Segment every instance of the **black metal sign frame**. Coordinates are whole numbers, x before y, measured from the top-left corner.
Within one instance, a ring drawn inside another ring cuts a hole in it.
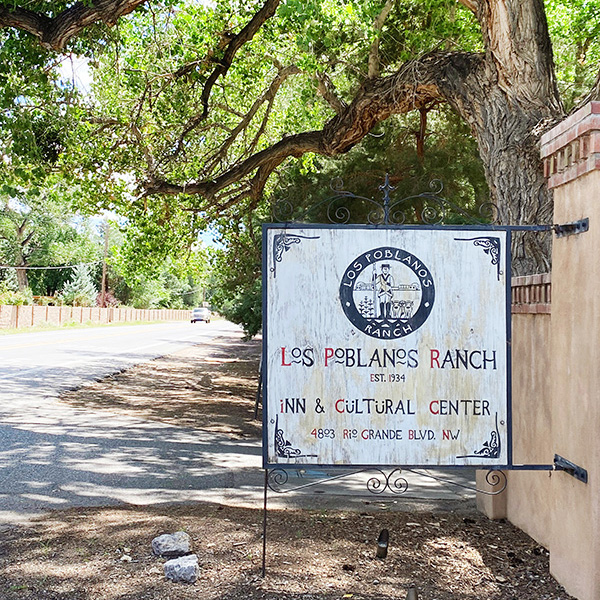
[[[498,495],[506,489],[507,479],[503,470],[527,471],[563,471],[587,484],[587,470],[555,454],[553,464],[517,464],[513,463],[511,353],[511,300],[510,273],[512,232],[540,233],[553,231],[558,237],[583,233],[589,231],[589,219],[561,225],[519,225],[515,226],[483,225],[482,220],[496,222],[499,215],[497,207],[489,203],[482,205],[479,216],[475,218],[439,195],[443,187],[439,182],[432,183],[432,191],[393,202],[389,194],[394,190],[387,175],[380,189],[383,193],[383,201],[379,202],[344,191],[340,180],[331,188],[336,192],[334,196],[310,208],[298,217],[292,219],[293,207],[284,201],[274,211],[275,219],[283,222],[264,225],[263,236],[269,228],[289,229],[300,226],[317,229],[326,226],[301,223],[313,209],[326,205],[329,222],[345,225],[350,221],[350,213],[346,206],[335,206],[340,199],[344,202],[356,200],[374,205],[367,218],[371,228],[423,229],[423,225],[402,225],[405,221],[404,207],[412,200],[416,199],[431,203],[429,208],[425,207],[421,216],[430,228],[461,230],[461,226],[450,226],[441,224],[448,211],[474,224],[465,229],[482,231],[482,239],[495,231],[506,231],[505,271],[506,277],[507,405],[508,430],[507,435],[507,464],[490,466],[485,479],[492,489],[482,490],[461,486],[488,495]],[[265,471],[264,486],[262,575],[266,570],[267,507],[268,490],[284,493],[312,488],[317,483],[310,483],[285,489],[288,478],[287,468],[294,470],[303,469],[307,465],[286,465],[270,464],[266,458],[267,431],[266,422],[268,418],[267,402],[263,401],[263,466]],[[408,488],[408,483],[402,475],[402,470],[433,478],[450,485],[458,485],[452,481],[442,479],[427,473],[414,471],[420,468],[430,468],[434,465],[406,465],[391,467],[387,474],[377,465],[356,465],[359,470],[352,473],[375,471],[376,475],[370,477],[366,487],[369,494],[403,494]],[[260,388],[265,395],[267,391],[266,347],[263,341],[263,350]],[[277,251],[282,254],[288,250],[284,238],[279,249],[269,248],[263,243],[263,277],[268,253]],[[452,469],[479,468],[484,465],[442,465],[435,468]],[[263,315],[266,315],[266,287],[263,283]],[[265,341],[268,333],[268,323],[265,318],[263,333]],[[342,473],[327,480],[334,481],[350,474]],[[492,255],[493,249],[484,249]],[[287,214],[283,219],[276,216]],[[337,468],[333,465],[327,468]]]
[[[460,238],[481,246],[482,251],[489,255],[490,262],[498,271],[498,278],[502,268],[504,273],[510,273],[510,254],[511,228],[499,226],[422,226],[416,225],[402,226],[318,225],[266,224],[263,230],[263,268],[266,276],[274,277],[277,264],[283,260],[286,253],[304,241],[297,233],[297,229],[301,227],[307,239],[316,238],[320,230],[349,230],[358,233],[362,231],[449,231],[458,234],[468,232],[469,236]],[[496,459],[500,454],[500,440],[498,431],[492,432],[490,439],[483,444],[480,452],[470,455],[471,459],[478,458],[479,462],[471,460],[468,464],[442,465],[413,463],[403,464],[402,468],[429,468],[442,466],[449,469],[472,468],[489,468],[491,464],[496,468],[509,468],[512,464],[512,426],[510,348],[511,335],[510,286],[505,284],[504,294],[506,361],[506,410],[507,444],[506,461],[500,463],[490,463],[489,459]],[[269,414],[268,390],[268,361],[266,344],[269,336],[267,285],[263,282],[263,355],[262,359],[263,371],[263,467],[269,469],[273,468],[278,469],[284,465],[290,469],[303,468],[306,464],[295,465],[295,461],[269,462],[267,454],[268,434],[276,416]],[[500,264],[500,250],[494,242],[499,240],[490,234],[501,231],[506,233],[506,248],[504,252],[504,264]],[[340,468],[379,469],[382,464],[364,463],[343,464]],[[270,248],[266,242],[267,234],[273,228],[285,233],[273,236],[273,243]],[[284,434],[276,431],[281,437],[280,443],[285,451],[290,448]],[[316,463],[320,467],[335,469],[340,467],[333,463]],[[273,265],[268,269],[269,259]]]

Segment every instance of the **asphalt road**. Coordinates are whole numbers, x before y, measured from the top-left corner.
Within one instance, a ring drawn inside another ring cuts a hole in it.
[[[205,356],[210,356],[213,341],[238,340],[242,335],[238,327],[224,321],[213,321],[209,324],[171,323],[166,324],[57,331],[0,336],[0,525],[25,521],[48,510],[72,507],[205,501],[262,507],[264,475],[261,469],[260,441],[234,440],[222,435],[177,427],[99,410],[76,408],[60,403],[57,396],[63,391],[161,355],[172,354],[191,344],[199,344]],[[414,474],[407,475],[410,490],[400,499],[385,499],[365,494],[366,473],[331,482],[331,474],[308,469],[304,472],[291,472],[287,488],[322,482],[307,493],[270,494],[269,505],[366,509],[370,507],[409,509],[448,501],[472,503],[473,494]],[[450,474],[450,480],[468,485],[472,483],[473,471]]]
[[[202,500],[227,501],[228,490],[241,500],[262,486],[259,442],[236,441],[223,436],[164,425],[103,411],[75,408],[58,402],[58,396],[63,391],[158,356],[173,353],[191,344],[201,344],[209,354],[212,340],[240,339],[240,329],[227,321],[213,321],[209,324],[174,323],[19,334],[0,337],[0,523],[20,522],[51,508],[106,505],[124,503],[141,504]]]
[[[240,335],[239,328],[225,321],[213,321],[209,324],[184,322],[78,329],[66,329],[44,332],[28,333],[0,336],[0,386],[3,393],[8,390],[30,396],[55,395],[67,389],[79,386],[84,381],[100,377],[138,363],[148,361],[155,357],[172,353],[191,344],[206,344],[219,335]]]

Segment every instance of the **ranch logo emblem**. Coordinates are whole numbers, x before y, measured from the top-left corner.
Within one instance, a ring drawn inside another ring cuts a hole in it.
[[[400,248],[388,247],[380,247],[364,253],[358,257],[347,267],[340,284],[340,301],[346,317],[362,332],[372,337],[383,339],[397,339],[408,335],[423,325],[431,312],[434,303],[435,289],[432,275],[423,262],[412,254]]]

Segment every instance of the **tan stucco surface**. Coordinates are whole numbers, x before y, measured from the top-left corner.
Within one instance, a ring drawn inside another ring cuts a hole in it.
[[[544,314],[512,315],[512,367],[513,395],[512,408],[515,464],[542,465],[553,464],[554,453],[551,433],[552,419],[551,405],[552,401],[550,350],[551,316]],[[506,502],[508,519],[546,547],[551,543],[548,524],[551,518],[549,499],[550,472],[513,472],[508,473],[508,489]]]
[[[552,439],[555,452],[588,470],[589,481],[587,486],[564,473],[555,473],[550,489],[551,529],[550,556],[551,572],[571,594],[583,600],[597,600],[600,596],[600,561],[598,531],[600,527],[598,506],[600,445],[599,440],[600,410],[600,302],[600,264],[598,258],[600,247],[600,204],[597,199],[600,188],[600,172],[594,171],[555,190],[555,223],[567,223],[586,217],[590,218],[590,229],[587,233],[556,239],[553,246],[553,278],[551,360],[552,402]]]
[[[512,338],[514,464],[553,464],[555,453],[587,470],[588,482],[584,483],[564,472],[510,471],[505,496],[478,500],[478,506],[492,518],[504,516],[548,548],[551,574],[563,585],[569,594],[581,600],[600,600],[600,250],[600,103],[595,102],[579,110],[542,137],[542,154],[550,188],[554,189],[554,224],[567,224],[589,217],[589,232],[562,237],[554,236],[550,315],[532,309],[526,314],[513,315]]]

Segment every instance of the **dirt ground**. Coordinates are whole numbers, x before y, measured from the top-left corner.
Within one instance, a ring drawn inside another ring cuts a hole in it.
[[[269,510],[266,577],[262,577],[262,511],[207,503],[188,506],[130,507],[54,511],[26,526],[11,526],[0,530],[0,600],[332,600],[336,599],[381,600],[404,599],[411,584],[415,584],[419,600],[567,600],[571,597],[549,576],[547,550],[508,523],[491,521],[474,511],[414,512],[368,512]],[[123,412],[154,420],[223,433],[238,438],[260,436],[260,422],[253,421],[260,343],[224,341],[210,357],[200,346],[136,367],[65,395],[62,401]],[[164,579],[163,560],[152,555],[151,541],[155,536],[184,529],[190,536],[201,567],[196,584],[177,584]],[[383,528],[390,530],[388,557],[376,558],[377,537]]]

